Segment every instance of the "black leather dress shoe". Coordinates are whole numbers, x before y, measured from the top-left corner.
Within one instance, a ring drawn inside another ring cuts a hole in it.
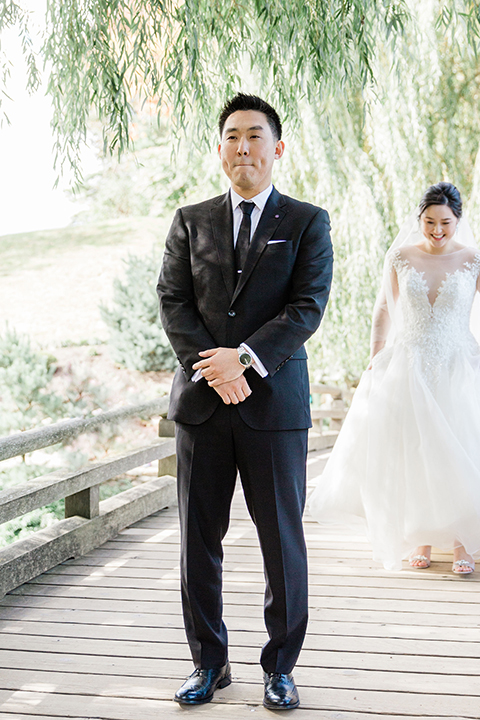
[[[264,673],[265,692],[264,696],[263,705],[267,708],[273,710],[289,710],[298,707],[300,703],[297,689],[292,674],[270,673]]]
[[[222,667],[207,669],[197,668],[175,694],[174,700],[180,703],[187,704],[201,704],[209,702],[212,698],[215,690],[218,688],[223,688],[229,685],[232,681],[230,664],[228,663]]]

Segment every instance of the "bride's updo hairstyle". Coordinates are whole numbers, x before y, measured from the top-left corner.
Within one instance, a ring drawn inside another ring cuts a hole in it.
[[[458,190],[453,184],[443,181],[429,187],[424,194],[419,204],[419,212],[418,217],[420,218],[426,208],[432,205],[447,205],[458,220],[462,215],[462,201],[461,196]]]

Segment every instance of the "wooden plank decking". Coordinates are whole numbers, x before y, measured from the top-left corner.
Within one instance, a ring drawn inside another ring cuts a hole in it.
[[[166,720],[183,717],[234,720],[276,717],[262,707],[262,684],[258,656],[265,637],[262,615],[263,577],[261,558],[254,531],[239,491],[236,496],[226,547],[225,570],[225,617],[230,631],[230,651],[235,683],[216,694],[214,702],[203,707],[183,708],[172,701],[173,693],[192,667],[185,639],[179,597],[178,560],[178,524],[175,508],[161,512],[136,524],[85,557],[65,563],[6,596],[0,603],[0,719],[99,718],[111,720]],[[450,557],[437,555],[427,573],[406,568],[400,573],[387,573],[371,563],[369,548],[359,528],[321,527],[307,517],[305,521],[310,557],[310,597],[311,617],[308,634],[295,674],[303,703],[295,715],[300,720],[320,719],[371,720],[378,718],[480,718],[480,604],[477,574],[465,579],[452,576]],[[310,455],[309,468],[312,481],[322,471],[322,455]]]

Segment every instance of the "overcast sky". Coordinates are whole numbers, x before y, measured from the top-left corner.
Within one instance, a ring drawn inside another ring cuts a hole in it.
[[[31,97],[25,90],[26,76],[17,31],[2,32],[2,49],[13,64],[8,90],[13,102],[4,101],[4,106],[11,122],[11,127],[4,122],[0,132],[0,235],[27,231],[66,226],[79,209],[78,205],[73,204],[62,189],[53,191],[53,185],[57,175],[53,168],[53,137],[50,129],[51,109],[50,101],[41,89]],[[21,5],[34,9],[33,18],[41,23],[44,10],[44,0],[22,0]]]

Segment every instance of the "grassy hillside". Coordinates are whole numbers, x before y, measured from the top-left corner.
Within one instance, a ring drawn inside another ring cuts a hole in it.
[[[0,236],[0,275],[6,275],[29,268],[41,268],[55,263],[59,254],[71,253],[81,248],[96,247],[108,247],[122,245],[127,245],[131,248],[138,245],[140,252],[158,242],[162,245],[171,220],[146,217],[131,218],[112,220],[63,228]]]
[[[170,224],[170,218],[131,217],[124,220],[112,220],[58,229],[4,236],[0,237],[0,334],[7,323],[20,332],[25,333],[45,347],[56,347],[68,343],[104,341],[108,335],[97,308],[101,302],[109,304],[112,294],[113,280],[124,273],[124,261],[129,254],[142,255],[149,253],[153,246],[162,246]]]

